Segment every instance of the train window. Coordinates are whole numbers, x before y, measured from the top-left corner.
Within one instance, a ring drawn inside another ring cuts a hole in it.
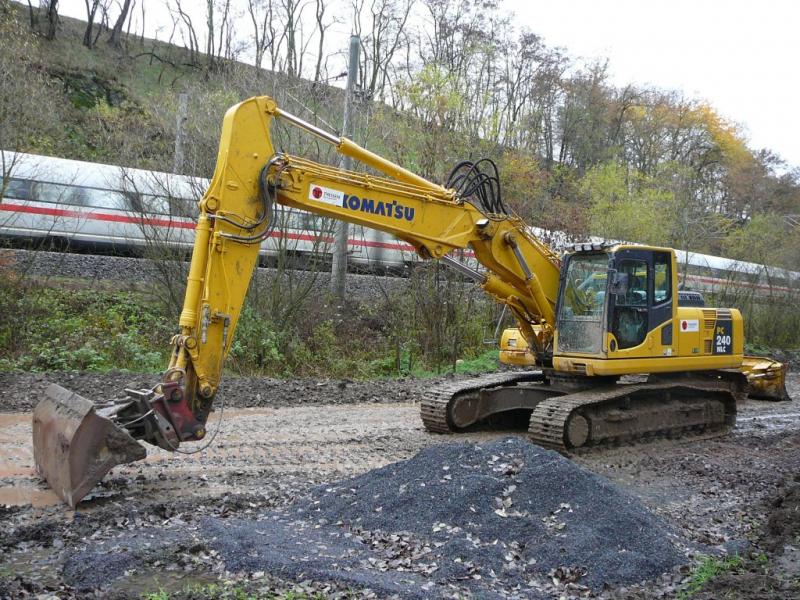
[[[671,284],[672,282],[670,264],[671,262],[669,253],[661,252],[654,253],[654,304],[660,304],[671,299]]]
[[[72,201],[70,190],[67,186],[35,181],[31,187],[31,199],[43,202],[71,204],[77,203]]]
[[[59,201],[67,204],[79,206],[89,206],[88,190],[78,187],[57,186],[62,189],[59,194]]]
[[[145,195],[144,198],[146,212],[155,214],[170,215],[169,199],[165,197],[149,195]]]
[[[1,177],[0,180],[0,189],[3,189],[3,194],[5,198],[13,199],[26,200],[30,198],[31,188],[32,181],[27,179],[13,178],[9,178],[6,183]]]
[[[121,208],[118,194],[110,190],[105,190],[81,187],[75,188],[76,192],[80,194],[81,202],[82,206],[97,208],[102,208],[117,209]]]
[[[169,213],[170,215],[185,218],[196,218],[198,214],[197,201],[181,198],[169,197],[167,198]]]
[[[318,217],[308,213],[303,213],[303,218],[302,229],[309,231],[319,231],[321,230]]]
[[[145,212],[145,209],[143,199],[143,195],[135,191],[125,190],[120,193],[122,197],[124,209],[132,212],[141,213]]]

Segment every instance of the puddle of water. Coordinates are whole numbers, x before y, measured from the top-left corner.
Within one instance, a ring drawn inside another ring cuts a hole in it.
[[[25,487],[9,486],[0,488],[0,505],[21,506],[30,505],[35,508],[59,505],[61,501],[57,495],[51,490],[42,490]]]
[[[27,476],[33,476],[35,472],[34,468],[29,466],[12,466],[4,462],[0,462],[0,478]]]
[[[117,593],[130,594],[130,597],[144,597],[148,594],[158,592],[162,590],[168,594],[175,592],[186,591],[195,588],[200,588],[219,582],[218,576],[212,573],[195,573],[160,571],[156,572],[148,571],[132,574],[113,583],[111,588]]]
[[[23,552],[19,551],[0,556],[0,574],[11,575],[22,575],[28,578],[34,579],[42,584],[56,587],[60,584],[61,570],[58,558],[58,552],[52,548],[30,547]]]

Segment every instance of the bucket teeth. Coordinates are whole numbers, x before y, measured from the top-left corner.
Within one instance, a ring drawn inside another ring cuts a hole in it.
[[[66,504],[73,508],[114,466],[143,459],[147,451],[123,428],[117,426],[112,420],[97,413],[92,402],[56,384],[51,384],[46,391],[45,397],[35,407],[33,415],[33,440],[34,460],[39,473]]]

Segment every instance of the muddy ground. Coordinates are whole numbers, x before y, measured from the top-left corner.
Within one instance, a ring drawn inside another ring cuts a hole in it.
[[[508,434],[486,430],[454,436],[431,435],[423,430],[413,398],[432,382],[416,380],[377,382],[229,379],[225,385],[226,406],[220,432],[211,447],[195,455],[177,455],[151,448],[146,461],[116,468],[75,513],[63,507],[33,473],[29,410],[51,380],[91,397],[127,386],[141,387],[150,383],[150,375],[3,374],[0,383],[0,597],[138,597],[161,588],[175,593],[189,586],[228,581],[253,592],[288,590],[321,591],[326,597],[386,595],[339,582],[334,575],[309,579],[299,570],[291,577],[250,569],[204,543],[187,541],[187,531],[212,521],[229,547],[236,547],[241,524],[307,499],[317,484],[330,484],[412,456],[422,449],[439,444],[466,441],[485,445]],[[633,495],[689,543],[685,565],[647,582],[587,589],[569,569],[554,570],[540,597],[682,598],[686,597],[756,599],[800,598],[800,376],[790,374],[789,391],[797,400],[782,403],[746,402],[739,407],[739,424],[727,438],[676,442],[660,441],[634,448],[625,447],[577,457],[575,462]],[[362,533],[359,543],[385,548],[386,544],[414,545],[409,539],[374,540]],[[703,586],[702,553],[717,556],[710,579]],[[519,590],[500,590],[509,597],[533,597]],[[211,433],[217,426],[218,411],[209,419]],[[113,557],[124,555],[137,561],[124,564]]]

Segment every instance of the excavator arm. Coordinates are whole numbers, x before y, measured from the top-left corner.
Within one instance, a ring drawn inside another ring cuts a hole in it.
[[[39,471],[64,500],[73,507],[113,466],[142,458],[145,450],[137,441],[142,441],[177,452],[182,442],[198,441],[206,437],[206,424],[263,240],[271,233],[275,202],[387,232],[411,244],[422,258],[441,259],[474,279],[492,297],[510,307],[531,349],[546,363],[552,338],[560,268],[558,257],[515,216],[481,210],[474,198],[431,182],[345,139],[324,131],[284,111],[269,97],[254,97],[231,107],[224,117],[216,168],[208,190],[200,201],[193,252],[178,333],[173,337],[171,359],[160,383],[150,390],[129,390],[127,399],[98,404],[53,385],[33,413],[34,458]],[[334,146],[339,153],[350,156],[385,176],[346,171],[274,151],[269,128],[277,117]],[[456,249],[470,249],[486,271],[479,272],[446,256]]]
[[[548,247],[531,235],[521,220],[515,216],[486,214],[452,191],[418,176],[344,138],[337,137],[279,109],[272,98],[256,96],[231,108],[225,116],[216,170],[209,188],[200,203],[200,212],[185,300],[168,375],[186,376],[185,388],[192,411],[205,415],[204,403],[215,394],[262,241],[270,233],[274,202],[390,233],[412,245],[423,258],[444,258],[453,250],[470,248],[487,272],[481,273],[458,263],[454,265],[477,280],[486,292],[511,308],[532,347],[543,353],[550,339],[558,290],[559,259]],[[276,116],[335,146],[337,150],[389,176],[382,177],[340,169],[275,151],[270,138],[270,123]]]

